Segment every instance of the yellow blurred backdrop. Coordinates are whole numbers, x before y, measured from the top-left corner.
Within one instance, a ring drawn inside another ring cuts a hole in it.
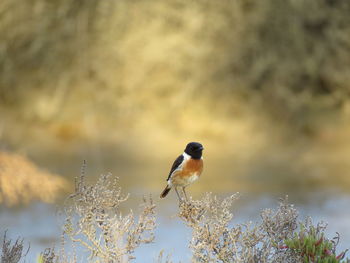
[[[350,165],[350,21],[349,17],[350,5],[347,1],[257,0],[192,1],[178,0],[133,0],[105,1],[63,0],[59,1],[37,0],[2,0],[0,6],[0,150],[25,155],[38,165],[65,177],[72,183],[84,158],[91,166],[91,173],[96,175],[110,171],[119,176],[128,189],[143,188],[143,192],[156,192],[162,188],[173,159],[182,152],[188,141],[201,141],[205,147],[205,172],[202,180],[193,187],[193,194],[209,191],[224,192],[243,191],[283,193],[287,191],[300,192],[332,188],[348,193],[350,189],[349,169]]]

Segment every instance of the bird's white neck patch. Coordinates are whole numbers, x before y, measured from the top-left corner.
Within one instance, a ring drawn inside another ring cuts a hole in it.
[[[187,160],[191,158],[191,156],[185,152],[183,154],[184,160]]]

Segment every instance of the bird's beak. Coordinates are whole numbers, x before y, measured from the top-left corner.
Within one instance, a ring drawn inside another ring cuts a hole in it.
[[[204,150],[204,147],[200,147],[199,150]]]

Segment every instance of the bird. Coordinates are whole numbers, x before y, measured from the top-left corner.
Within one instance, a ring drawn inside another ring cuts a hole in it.
[[[185,191],[185,187],[186,187],[194,182],[199,178],[202,173],[203,169],[203,163],[202,152],[204,148],[201,143],[195,142],[189,142],[186,146],[184,153],[177,157],[172,166],[169,173],[167,180],[167,184],[165,188],[160,195],[160,198],[165,198],[172,188],[174,187],[180,202],[183,201],[179,194],[177,187],[181,187],[187,201],[187,195]]]

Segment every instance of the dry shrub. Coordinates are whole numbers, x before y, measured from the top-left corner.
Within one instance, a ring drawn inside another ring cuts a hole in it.
[[[195,201],[191,199],[188,202],[180,204],[179,216],[192,230],[192,239],[189,245],[193,253],[193,262],[262,262],[282,262],[299,263],[304,262],[301,254],[296,253],[296,251],[290,249],[286,249],[285,242],[294,236],[298,231],[298,225],[303,223],[298,221],[298,212],[286,199],[282,200],[276,210],[266,209],[261,212],[261,222],[254,224],[250,222],[242,224],[236,224],[232,221],[233,215],[230,211],[232,204],[237,198],[237,194],[221,200],[211,194],[207,194],[203,199]],[[309,220],[304,225],[310,225]]]
[[[154,239],[155,219],[155,207],[151,197],[148,199],[144,198],[141,207],[141,211],[137,221],[132,210],[124,215],[121,211],[121,206],[129,197],[122,194],[116,178],[112,178],[110,174],[101,176],[95,185],[86,185],[83,171],[76,183],[75,193],[70,196],[65,209],[66,219],[64,226],[64,234],[79,248],[83,248],[87,249],[89,254],[86,258],[89,262],[128,262],[134,258],[133,254],[136,248],[143,244],[151,243]]]
[[[30,247],[28,247],[28,249],[26,253],[25,254],[23,250],[24,246],[23,243],[23,239],[18,238],[15,242],[15,243],[11,245],[11,239],[8,239],[5,231],[1,252],[1,259],[0,263],[18,263],[21,259],[25,258],[25,257],[28,252]]]
[[[52,174],[37,167],[29,160],[25,157],[20,155],[0,152],[0,203],[10,206],[19,204],[28,203],[33,200],[39,200],[45,202],[53,202],[59,193],[67,188],[67,182],[62,178],[57,175]]]
[[[196,262],[211,262],[216,261],[229,262],[227,260],[235,257],[235,254],[238,252],[236,248],[236,236],[240,231],[229,226],[233,216],[230,211],[233,201],[237,199],[238,194],[233,195],[221,201],[208,192],[202,200],[193,201],[191,198],[190,201],[182,203],[180,205],[179,217],[184,220],[187,225],[192,228],[193,231],[190,246],[193,252],[193,257]]]
[[[279,203],[279,207],[277,211],[275,211],[272,209],[266,209],[261,213],[262,223],[262,228],[264,232],[268,235],[270,240],[275,244],[281,245],[286,239],[291,237],[291,235],[298,227],[297,223],[298,213],[294,206],[288,203],[288,199],[287,198]]]

